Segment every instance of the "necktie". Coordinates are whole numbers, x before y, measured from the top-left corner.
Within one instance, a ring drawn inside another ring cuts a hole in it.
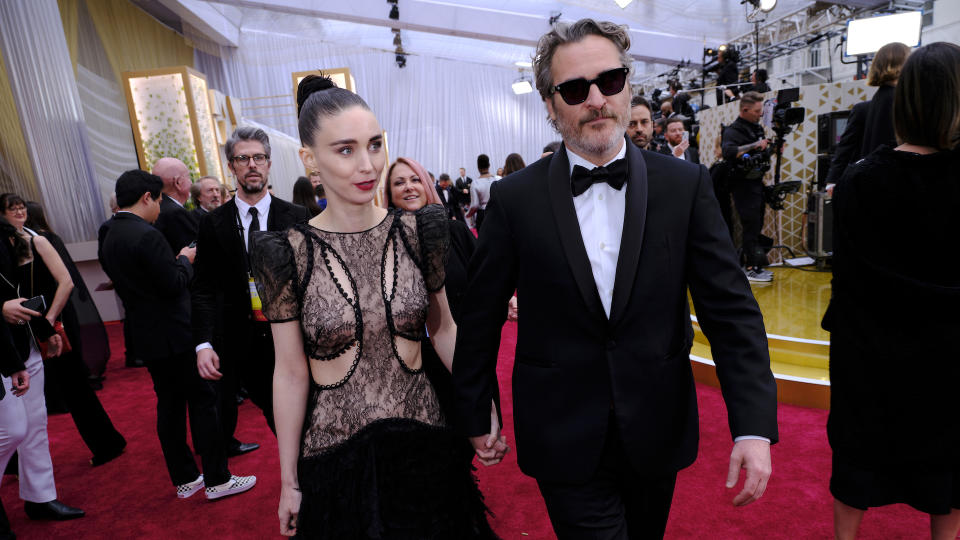
[[[606,166],[597,167],[591,170],[589,170],[579,165],[574,166],[571,176],[571,185],[572,193],[574,197],[578,196],[585,192],[592,184],[605,182],[615,189],[620,191],[626,181],[627,171],[627,166],[626,159],[619,159]]]
[[[248,255],[251,252],[253,233],[261,231],[260,224],[258,215],[258,211],[256,207],[250,207],[249,214],[252,218],[252,220],[248,230],[247,241],[247,251]]]

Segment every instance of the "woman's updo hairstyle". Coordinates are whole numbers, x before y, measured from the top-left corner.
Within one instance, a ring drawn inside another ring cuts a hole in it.
[[[348,90],[337,87],[328,76],[307,75],[299,84],[297,94],[298,118],[298,127],[302,146],[312,146],[314,141],[314,135],[320,128],[320,122],[321,118],[333,116],[353,106],[359,106],[367,110],[371,110],[364,100],[356,94]]]

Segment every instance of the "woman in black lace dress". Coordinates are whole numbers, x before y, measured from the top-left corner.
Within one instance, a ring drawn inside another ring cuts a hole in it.
[[[493,537],[469,463],[471,445],[446,426],[435,393],[422,370],[420,340],[427,331],[446,367],[451,367],[456,330],[444,293],[444,259],[448,244],[446,213],[441,205],[431,204],[414,213],[377,208],[373,200],[385,160],[381,129],[365,102],[352,92],[335,87],[328,78],[311,76],[301,81],[298,96],[303,165],[322,174],[328,202],[327,209],[307,223],[281,233],[263,233],[254,239],[253,264],[267,318],[271,321],[276,351],[274,395],[282,480],[279,515],[282,534],[310,538],[458,539]],[[507,449],[498,439],[484,459],[497,460]],[[499,427],[495,409],[490,420],[495,433]]]
[[[882,146],[846,170],[834,191],[834,252],[832,297],[822,325],[831,332],[830,355],[831,408],[826,429],[834,456],[830,486],[834,501],[835,530],[837,539],[853,539],[867,508],[902,502],[930,515],[932,539],[955,539],[960,528],[960,414],[955,393],[960,374],[956,341],[960,323],[960,261],[954,236],[960,228],[960,57],[959,46],[940,41],[914,51],[904,65],[894,96],[893,115],[899,147]],[[919,264],[921,257],[936,254],[935,264]]]

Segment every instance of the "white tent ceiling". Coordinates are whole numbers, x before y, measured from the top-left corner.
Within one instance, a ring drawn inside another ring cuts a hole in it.
[[[704,46],[715,46],[751,31],[752,25],[746,21],[747,7],[739,0],[634,0],[623,10],[612,0],[398,0],[399,20],[388,18],[392,4],[381,0],[138,0],[150,12],[150,5],[165,8],[213,41],[223,46],[237,46],[239,32],[267,32],[383,50],[391,53],[394,49],[392,28],[401,28],[403,48],[408,54],[447,58],[470,62],[506,66],[531,58],[537,38],[549,28],[551,16],[560,14],[559,21],[573,21],[586,17],[617,22],[630,27],[632,43],[631,53],[640,63],[637,70],[640,74],[654,72],[686,60],[699,64]],[[816,4],[814,0],[779,0],[767,19],[775,19]],[[872,0],[851,0],[852,5]]]

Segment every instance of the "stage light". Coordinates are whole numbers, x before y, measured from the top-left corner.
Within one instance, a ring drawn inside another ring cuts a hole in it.
[[[911,47],[919,46],[922,23],[922,12],[918,11],[908,12],[849,21],[847,26],[846,49],[846,54],[852,56],[869,54],[875,52],[887,43],[899,42]]]
[[[512,90],[516,95],[520,95],[530,93],[534,90],[529,80],[522,78],[512,84]]]
[[[393,45],[396,46],[401,46],[402,44],[402,40],[400,34],[395,34],[395,35],[393,39]]]
[[[614,0],[615,3],[622,9],[626,8],[631,2],[632,4],[632,0]]]
[[[759,0],[759,9],[764,12],[769,12],[773,10],[777,4],[777,0]]]
[[[532,63],[528,61],[517,61],[516,63],[515,61],[515,66],[522,68],[532,68]]]
[[[389,18],[393,20],[398,20],[399,18],[399,11],[398,6],[397,4],[393,4],[389,13]]]
[[[727,45],[725,44],[723,44],[718,47],[719,51],[726,51],[727,49]]]
[[[406,58],[405,54],[396,54],[395,59],[397,66],[402,69],[406,66]]]

